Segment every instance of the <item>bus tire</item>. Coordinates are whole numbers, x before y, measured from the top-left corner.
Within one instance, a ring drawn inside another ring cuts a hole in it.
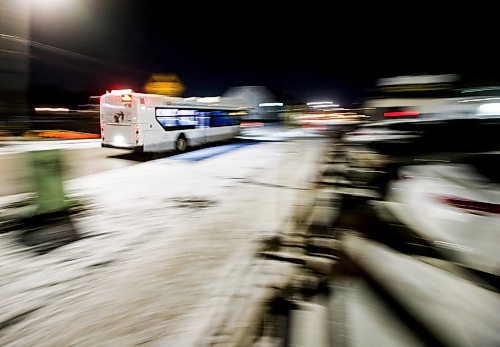
[[[184,134],[180,134],[175,143],[175,148],[177,152],[184,152],[187,150],[188,146],[188,142]]]

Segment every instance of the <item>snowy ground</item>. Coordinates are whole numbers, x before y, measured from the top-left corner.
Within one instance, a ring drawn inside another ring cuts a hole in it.
[[[74,222],[83,239],[38,257],[17,242],[13,233],[0,235],[0,346],[131,346],[136,345],[199,346],[200,331],[215,318],[230,293],[239,285],[252,256],[258,239],[277,232],[289,216],[298,195],[308,189],[317,171],[317,163],[324,143],[317,140],[263,143],[244,147],[199,161],[181,160],[172,157],[76,179],[67,183],[68,194],[87,201],[86,209],[74,217]],[[5,205],[24,198],[19,195],[0,198],[0,215],[9,212]]]
[[[323,136],[317,130],[313,129],[294,127],[288,127],[278,124],[267,124],[259,127],[255,127],[245,128],[241,129],[240,136],[238,136],[242,139],[254,139],[264,141],[280,141],[292,139],[297,138],[311,138],[316,137],[318,138]]]
[[[85,139],[83,140],[51,140],[37,141],[33,140],[27,141],[14,141],[16,140],[8,141],[0,141],[0,155],[24,152],[28,151],[37,150],[62,149],[73,149],[92,148],[96,148],[101,147],[101,139]]]

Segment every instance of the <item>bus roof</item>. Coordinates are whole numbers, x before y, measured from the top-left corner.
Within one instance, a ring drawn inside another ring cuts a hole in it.
[[[137,93],[130,90],[114,90],[107,94],[115,95],[128,94],[140,98],[144,98],[144,104],[158,104],[158,106],[173,107],[178,107],[182,108],[187,107],[194,107],[206,109],[212,108],[216,108],[246,110],[250,109],[251,107],[248,103],[236,98],[218,96],[212,97],[189,97],[185,98],[161,95],[157,94]]]

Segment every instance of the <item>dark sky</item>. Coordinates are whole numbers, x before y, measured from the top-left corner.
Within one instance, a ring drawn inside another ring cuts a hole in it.
[[[468,17],[460,17],[454,12],[435,13],[435,9],[421,8],[417,11],[409,3],[399,15],[392,12],[382,15],[361,3],[348,9],[337,8],[338,3],[300,3],[279,9],[275,3],[237,2],[219,6],[212,2],[200,6],[194,2],[186,2],[134,0],[41,0],[32,17],[32,40],[82,55],[77,56],[44,48],[33,48],[33,81],[38,85],[55,85],[66,89],[97,94],[111,88],[130,87],[140,90],[151,72],[172,72],[177,74],[187,87],[185,95],[219,95],[232,86],[249,85],[266,85],[281,98],[293,98],[305,101],[315,98],[334,99],[345,105],[362,95],[365,89],[374,85],[377,78],[416,73],[458,73],[466,83],[479,84],[500,83],[497,55],[491,53],[495,29],[489,29],[487,20],[477,21],[478,15],[469,13]]]

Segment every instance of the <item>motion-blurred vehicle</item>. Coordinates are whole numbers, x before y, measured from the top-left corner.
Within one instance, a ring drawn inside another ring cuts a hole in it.
[[[202,145],[206,143],[231,139],[239,134],[241,116],[246,115],[249,106],[237,99],[220,97],[186,98],[171,97],[162,95],[135,93],[129,89],[124,90],[114,90],[103,95],[100,99],[100,107],[102,147],[110,147],[128,149],[138,152],[162,152],[171,150],[184,151],[190,146]]]
[[[458,116],[454,114],[442,113],[440,117],[436,116],[411,120],[406,119],[375,122],[359,126],[355,131],[346,134],[345,139],[349,145],[362,145],[388,155],[416,155],[440,152],[481,152],[498,150],[500,143],[497,139],[500,128],[500,104],[483,103],[475,106],[474,113],[466,116]]]
[[[392,143],[396,144],[417,138],[420,134],[412,129],[404,130],[398,130],[393,127],[406,122],[413,122],[408,120],[399,120],[397,121],[384,121],[362,124],[355,130],[346,134],[344,138],[347,143],[355,145],[357,144],[364,145],[368,145],[375,142]]]
[[[375,87],[368,91],[366,95],[360,103],[366,115],[370,116],[372,120],[393,119],[419,119],[427,106],[433,107],[440,104],[445,98],[455,97],[454,84],[460,77],[456,75],[446,74],[448,75],[421,75],[399,76],[379,79]]]
[[[456,89],[456,82],[460,76],[452,75],[415,75],[413,76],[402,76],[380,79],[376,87],[361,101],[361,106],[374,122],[360,127],[346,137],[347,142],[369,146],[383,152],[393,153],[428,153],[438,151],[482,151],[494,149],[491,142],[495,142],[500,116],[500,87],[491,86]]]
[[[500,171],[493,160],[499,160],[499,153],[473,156],[468,164],[421,165],[404,167],[399,170],[398,178],[389,184],[385,207],[396,220],[426,240],[450,259],[469,268],[496,276],[500,275]]]

